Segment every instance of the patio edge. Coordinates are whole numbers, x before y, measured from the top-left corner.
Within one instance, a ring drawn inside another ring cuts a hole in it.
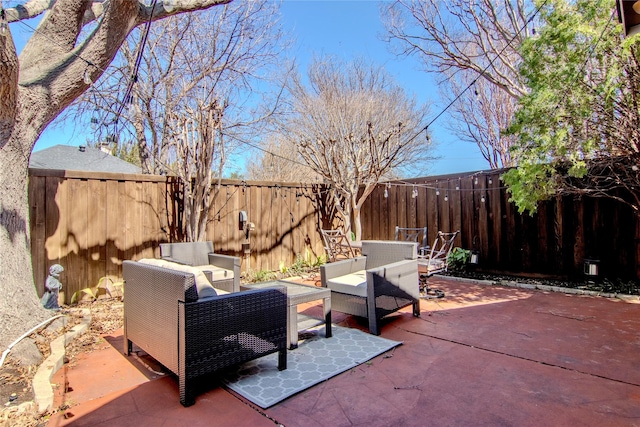
[[[52,409],[54,400],[54,395],[52,386],[50,381],[53,376],[64,364],[64,357],[66,353],[66,345],[74,339],[85,332],[89,328],[91,321],[90,309],[82,309],[83,315],[81,322],[76,325],[63,335],[57,338],[50,343],[51,353],[39,367],[32,381],[32,385],[35,403],[39,414],[43,414]]]

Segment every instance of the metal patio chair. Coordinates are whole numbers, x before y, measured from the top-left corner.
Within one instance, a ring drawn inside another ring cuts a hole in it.
[[[434,274],[448,271],[449,255],[453,249],[454,241],[460,231],[453,232],[445,232],[439,231],[437,236],[429,252],[429,256],[418,258],[418,265],[421,297],[435,297],[440,298],[444,296],[441,290],[429,289],[427,283],[427,279]]]
[[[418,243],[418,255],[419,257],[427,255],[430,248],[427,242],[428,235],[427,234],[427,227],[418,227],[414,228],[406,227],[402,227],[396,226],[395,231],[394,240],[399,241],[410,241]]]
[[[328,259],[327,262],[334,262],[341,259],[347,259],[355,257],[356,255],[355,251],[351,245],[349,239],[345,233],[341,229],[331,230],[320,229],[323,239]]]

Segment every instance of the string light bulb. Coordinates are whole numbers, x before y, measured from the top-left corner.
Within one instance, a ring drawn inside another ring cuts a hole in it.
[[[448,194],[449,193],[445,194],[444,201],[447,202],[448,200]]]
[[[88,85],[92,85],[93,81],[92,81],[89,69],[89,66],[87,66],[87,67],[84,71],[83,79],[84,83]]]
[[[384,198],[388,198],[389,195],[388,192],[387,188],[385,188],[384,193]]]
[[[484,193],[481,197],[481,202],[484,203],[485,203],[485,198]]]
[[[164,0],[163,3],[163,7],[167,13],[170,13],[174,11],[177,5],[177,0]]]
[[[439,196],[440,194],[440,192],[438,188],[436,188],[436,196]]]
[[[0,9],[0,36],[6,37],[8,30],[8,24],[6,18],[5,10],[4,9]]]
[[[128,109],[130,113],[134,113],[136,109],[136,100],[134,95],[129,95],[126,100],[127,109]]]
[[[414,199],[418,196],[418,192],[416,187],[414,185],[412,192],[412,198],[414,198]]]

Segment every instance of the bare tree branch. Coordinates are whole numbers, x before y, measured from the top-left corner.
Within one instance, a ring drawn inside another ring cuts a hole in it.
[[[292,115],[279,121],[279,137],[296,146],[299,153],[307,164],[332,185],[335,195],[336,207],[342,212],[347,230],[352,226],[357,238],[361,237],[360,220],[360,208],[377,183],[384,177],[411,166],[422,165],[429,161],[430,147],[425,139],[416,137],[424,127],[427,108],[416,104],[399,86],[395,84],[383,69],[360,60],[347,64],[342,64],[330,58],[315,60],[308,69],[308,85],[304,82],[301,76],[296,76],[288,87],[292,101]]]
[[[510,151],[514,138],[502,135],[502,130],[508,126],[519,98],[529,91],[517,68],[522,59],[518,49],[521,44],[534,30],[530,23],[534,4],[529,0],[452,0],[444,2],[437,0],[400,0],[383,8],[383,16],[388,33],[388,41],[393,42],[397,52],[402,55],[416,55],[421,59],[426,71],[437,73],[441,79],[442,91],[449,100],[458,99],[451,110],[451,128],[461,139],[476,143],[491,168],[510,166],[514,164]],[[473,93],[462,93],[468,86],[474,83]]]

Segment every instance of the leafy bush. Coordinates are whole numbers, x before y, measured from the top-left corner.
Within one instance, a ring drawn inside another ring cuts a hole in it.
[[[459,247],[455,247],[448,255],[448,264],[450,270],[464,270],[466,266],[470,259],[471,254],[471,250],[465,249]]]

